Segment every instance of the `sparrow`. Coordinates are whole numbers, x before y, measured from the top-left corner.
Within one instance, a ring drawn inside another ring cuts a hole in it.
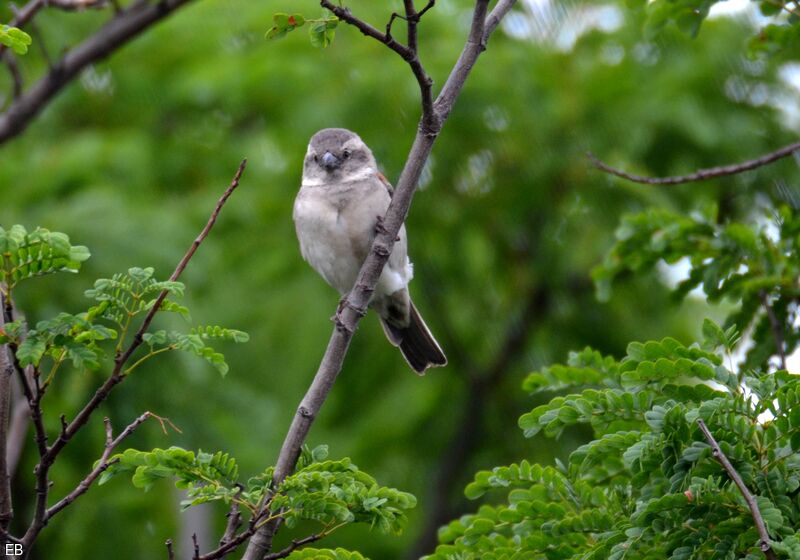
[[[305,156],[301,187],[294,202],[293,217],[302,256],[341,296],[345,296],[353,287],[361,267],[369,252],[379,226],[389,206],[393,190],[389,182],[380,172],[372,152],[357,134],[342,128],[322,129],[312,136]],[[427,368],[447,365],[446,357],[410,298],[408,286],[413,276],[413,268],[407,254],[406,229],[403,225],[369,302],[369,307],[377,312],[385,334],[391,344],[399,348],[403,356],[414,371],[421,375]]]

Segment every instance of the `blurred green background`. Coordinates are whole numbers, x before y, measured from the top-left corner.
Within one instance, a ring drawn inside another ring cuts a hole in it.
[[[610,245],[619,216],[651,204],[686,210],[717,202],[727,217],[747,212],[763,197],[775,196],[798,179],[796,163],[790,159],[752,173],[715,182],[665,188],[626,184],[589,168],[584,155],[588,149],[607,161],[644,173],[669,174],[750,158],[788,143],[796,133],[797,91],[787,81],[791,68],[742,56],[752,22],[745,16],[710,20],[696,40],[668,31],[654,41],[643,36],[638,13],[617,4],[522,2],[492,39],[439,138],[408,218],[410,253],[417,268],[411,294],[450,357],[450,366],[415,377],[370,315],[362,322],[335,388],[311,432],[309,444],[329,443],[332,457],[347,456],[382,483],[415,493],[420,502],[400,538],[353,526],[336,533],[325,545],[355,548],[376,559],[413,558],[432,549],[436,526],[474,507],[461,492],[476,470],[526,458],[544,462],[563,457],[589,434],[571,430],[558,443],[524,440],[515,419],[533,405],[518,386],[526,373],[587,345],[618,356],[628,341],[670,335],[687,340],[703,303],[671,304],[665,292],[666,275],[624,283],[607,303],[598,303],[588,274]],[[297,11],[313,18],[320,10],[314,1],[197,0],[70,84],[22,136],[0,146],[0,225],[19,223],[65,232],[94,255],[79,275],[50,277],[26,284],[16,296],[30,322],[89,306],[82,293],[94,280],[134,266],[152,266],[165,279],[200,229],[243,156],[250,160],[243,182],[183,277],[194,324],[222,324],[251,333],[248,345],[222,347],[232,368],[225,379],[203,362],[180,354],[153,361],[121,385],[52,471],[55,498],[72,488],[102,451],[102,414],[121,428],[146,409],[170,418],[183,432],[164,435],[156,424],[145,425],[127,444],[140,448],[179,446],[226,451],[239,459],[243,473],[257,474],[274,461],[295,409],[325,349],[338,296],[301,260],[290,215],[308,139],[320,127],[341,126],[357,131],[372,148],[387,177],[396,181],[414,136],[419,112],[417,85],[404,62],[380,44],[340,25],[332,48],[315,50],[303,28],[276,42],[263,39],[276,11]],[[163,541],[197,529],[213,544],[225,524],[223,508],[181,515],[178,492],[167,482],[146,494],[117,479],[90,492],[44,530],[34,558],[165,558]],[[421,57],[437,84],[442,84],[467,35],[470,1],[440,0],[425,17],[420,31]],[[53,57],[110,18],[109,12],[63,13],[48,9],[37,18],[38,31]],[[59,413],[73,415],[105,375],[63,371],[51,389],[46,406],[51,432],[57,431]],[[17,531],[30,520],[35,449],[28,444],[13,484]],[[402,2],[352,1],[351,8],[380,28]],[[29,84],[46,68],[36,47],[19,62]],[[282,530],[279,545],[307,532]],[[9,77],[0,72],[0,93],[11,92]],[[0,22],[8,19],[8,5],[0,1]]]

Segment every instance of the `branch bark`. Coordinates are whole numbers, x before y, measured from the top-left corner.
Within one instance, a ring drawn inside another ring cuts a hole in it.
[[[748,489],[740,475],[736,470],[722,451],[719,445],[702,419],[696,421],[712,449],[713,456],[719,462],[740,491],[746,502],[753,518],[760,538],[759,547],[768,560],[777,560],[777,557],[771,547],[769,535],[767,531],[766,526],[755,499]]]
[[[630,173],[608,165],[600,160],[592,152],[587,152],[588,159],[594,166],[602,171],[633,182],[652,185],[674,185],[697,181],[709,180],[715,178],[737,174],[764,166],[791,155],[800,150],[800,142],[796,142],[754,159],[739,163],[698,170],[690,174],[677,176],[659,177],[649,177]]]
[[[115,386],[125,379],[123,371],[125,364],[143,342],[143,335],[148,329],[152,321],[168,294],[166,290],[161,292],[137,331],[125,352],[117,356],[114,361],[115,365],[111,374],[72,421],[68,423],[62,418],[62,428],[59,436],[50,447],[45,446],[44,452],[36,468],[37,488],[37,498],[33,519],[21,541],[27,554],[30,550],[31,546],[48,520],[46,502],[49,484],[47,478],[49,470],[64,447],[87,422],[91,416],[106,399]],[[245,168],[247,160],[242,160],[231,183],[219,199],[205,226],[186,252],[169,279],[173,282],[179,278],[200,245],[207,236],[214,225],[222,208],[234,190],[238,187],[241,176]],[[36,410],[42,411],[37,405],[31,409],[36,426]]]
[[[14,370],[8,345],[0,345],[0,529],[6,532],[13,517],[13,511],[10,481],[10,470],[8,462],[9,436],[9,430],[12,400],[11,381]],[[1,320],[0,326],[5,325],[5,320]]]
[[[106,440],[104,450],[97,464],[83,480],[79,483],[77,487],[51,507],[46,510],[45,520],[47,521],[75,501],[80,496],[87,492],[90,487],[98,477],[110,467],[115,461],[110,459],[111,452],[125,439],[129,436],[143,423],[153,415],[149,411],[144,413],[137,418],[130,424],[114,439],[113,432],[111,423],[108,417],[104,418],[106,433]]]
[[[429,106],[425,103],[425,86],[420,80],[420,88],[423,101],[419,128],[383,222],[384,228],[376,234],[371,250],[362,266],[355,284],[335,317],[335,327],[317,372],[294,417],[279,454],[273,478],[274,487],[293,471],[302,446],[313,423],[342,368],[343,362],[359,320],[363,316],[382,270],[391,252],[399,230],[406,218],[423,169],[442,125],[446,120],[476,61],[485,48],[488,38],[504,15],[511,9],[516,0],[500,0],[487,18],[488,0],[476,0],[473,19],[468,39],[442,90],[434,103]],[[244,560],[262,560],[271,549],[273,536],[280,524],[280,518],[258,530],[251,540],[243,557]],[[327,0],[321,0],[323,5],[366,34],[381,40],[382,33],[354,17],[348,11],[333,5]]]
[[[14,137],[24,131],[33,119],[57,93],[89,65],[105,58],[152,25],[161,20],[192,0],[160,0],[154,3],[144,2],[134,2],[130,8],[120,12],[110,21],[90,37],[63,56],[44,77],[13,101],[6,111],[0,114],[0,144]],[[29,21],[42,6],[48,3],[44,0],[33,0],[22,9],[12,23],[18,26]]]

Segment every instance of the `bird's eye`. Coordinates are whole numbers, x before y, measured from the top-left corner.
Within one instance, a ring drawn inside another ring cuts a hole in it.
[[[317,155],[314,155],[313,158],[314,162],[318,162],[319,159]]]
[[[343,152],[343,156],[345,159],[350,157],[351,153],[350,150],[345,149]]]

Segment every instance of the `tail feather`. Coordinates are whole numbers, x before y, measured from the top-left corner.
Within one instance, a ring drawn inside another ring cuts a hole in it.
[[[445,355],[412,302],[410,303],[409,326],[401,328],[391,324],[381,317],[381,323],[387,337],[392,344],[399,347],[403,356],[414,371],[421,375],[430,367],[444,366],[448,363]]]

